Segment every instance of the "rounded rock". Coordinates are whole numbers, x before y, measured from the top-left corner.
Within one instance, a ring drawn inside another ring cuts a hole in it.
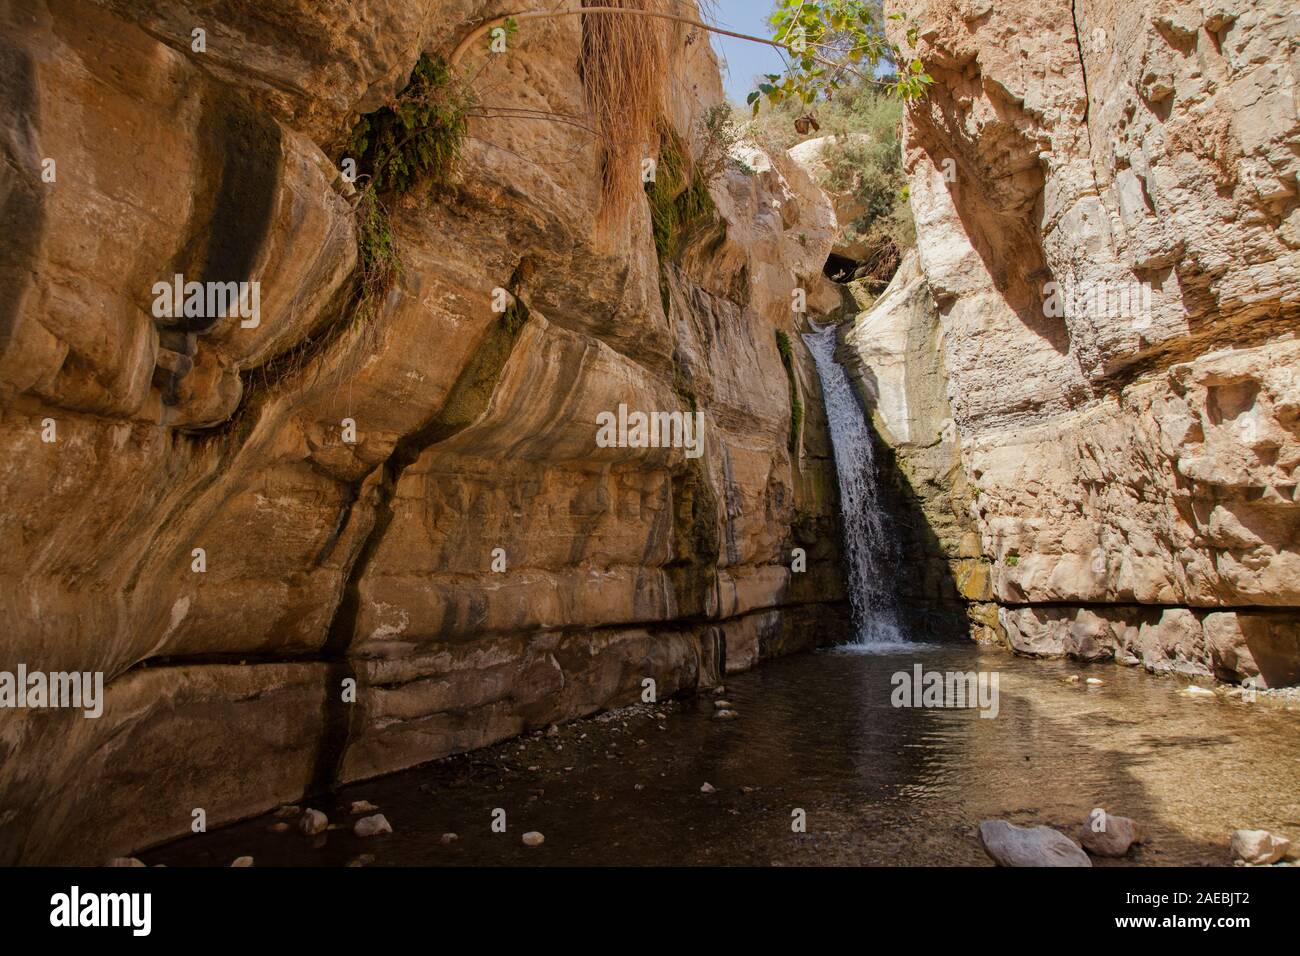
[[[1265,830],[1237,829],[1233,832],[1230,843],[1230,848],[1234,859],[1253,865],[1266,865],[1278,862],[1287,855],[1291,845],[1290,840]]]
[[[309,807],[303,814],[299,822],[299,828],[304,835],[313,836],[323,833],[328,828],[329,822],[327,816],[322,812]]]
[[[1136,823],[1129,818],[1106,813],[1102,819],[1104,829],[1094,829],[1096,823],[1091,816],[1085,820],[1079,831],[1079,841],[1087,852],[1095,856],[1116,858],[1125,856],[1133,845],[1141,842],[1141,832]]]
[[[1058,831],[1046,826],[1020,827],[1003,820],[984,820],[979,825],[979,837],[986,852],[998,865],[1012,867],[1092,867],[1091,861],[1083,850],[1066,836]]]
[[[391,827],[384,814],[380,813],[360,818],[356,822],[353,829],[356,836],[364,838],[393,832]]]

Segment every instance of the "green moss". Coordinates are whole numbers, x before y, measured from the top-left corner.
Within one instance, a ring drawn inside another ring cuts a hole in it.
[[[400,259],[383,197],[403,194],[420,184],[445,185],[450,181],[467,128],[466,112],[470,104],[469,96],[453,83],[446,64],[422,53],[413,70],[407,85],[391,104],[358,119],[343,155],[356,161],[358,190],[355,208],[360,284],[353,320],[368,322],[401,273]]]
[[[360,192],[356,208],[356,230],[360,271],[360,285],[356,306],[353,312],[354,321],[367,321],[373,318],[379,304],[401,274],[401,267],[387,211],[372,184],[367,184]]]
[[[645,185],[649,201],[655,246],[661,261],[677,261],[691,232],[697,227],[717,221],[718,213],[709,193],[707,179],[701,176],[692,177],[688,169],[683,145],[679,137],[667,130],[661,130],[661,147],[654,180]]]
[[[803,416],[803,410],[794,372],[793,355],[789,337],[785,331],[777,329],[776,336],[778,351],[786,371],[791,398],[791,426],[788,442],[788,449],[792,457],[796,457]]]
[[[354,127],[345,154],[357,161],[358,178],[366,177],[379,193],[404,193],[423,181],[445,186],[453,172],[467,128],[468,95],[452,82],[450,71],[444,62],[421,54],[407,85],[392,104],[360,118]]]

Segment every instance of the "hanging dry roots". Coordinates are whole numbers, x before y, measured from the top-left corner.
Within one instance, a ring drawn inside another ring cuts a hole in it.
[[[583,78],[587,101],[606,150],[602,184],[603,212],[626,209],[641,188],[641,160],[647,156],[650,145],[657,141],[656,128],[663,109],[663,78],[666,72],[666,21],[648,17],[596,13],[583,15]],[[654,9],[662,0],[584,0],[583,6],[616,6],[635,9]]]

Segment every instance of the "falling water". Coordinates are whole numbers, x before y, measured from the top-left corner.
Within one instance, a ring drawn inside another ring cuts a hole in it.
[[[841,514],[848,573],[848,585],[858,645],[896,644],[905,639],[899,624],[898,606],[892,583],[899,571],[898,550],[886,516],[878,501],[878,480],[871,433],[858,400],[843,368],[833,359],[837,341],[835,326],[830,325],[803,336],[813,356],[821,383],[833,447],[841,501]]]

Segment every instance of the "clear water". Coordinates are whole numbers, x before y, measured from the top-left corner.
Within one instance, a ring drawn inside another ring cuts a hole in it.
[[[878,479],[871,432],[846,371],[835,361],[836,327],[829,326],[803,336],[815,360],[821,384],[834,452],[840,495],[846,574],[857,644],[889,648],[905,640],[892,580],[899,570],[899,550],[887,516],[878,499]]]
[[[923,651],[904,643],[893,653],[848,648],[794,655],[727,678],[724,697],[741,715],[733,721],[715,720],[712,694],[575,721],[552,736],[538,733],[347,788],[332,801],[308,803],[346,826],[315,839],[272,831],[268,815],[140,854],[149,864],[226,866],[239,855],[254,855],[256,865],[345,865],[368,853],[371,865],[990,865],[975,830],[983,818],[1055,826],[1072,835],[1094,807],[1135,818],[1148,840],[1124,860],[1096,860],[1097,865],[1229,865],[1228,841],[1234,827],[1257,827],[1300,838],[1300,712],[1218,698],[1191,698],[1179,693],[1181,682],[1122,667],[1021,659],[995,648],[951,644]],[[891,703],[892,675],[920,663],[927,669],[999,672],[1000,704],[997,718],[981,718],[976,710],[896,708]],[[347,801],[365,799],[378,805],[393,827],[393,834],[365,839],[353,835]],[[523,847],[520,836],[533,829],[546,835],[542,847]],[[491,812],[506,810],[507,832],[491,832]],[[1071,674],[1102,677],[1101,687],[1064,681]],[[806,811],[807,832],[791,830],[793,809]],[[456,832],[460,840],[443,846],[442,833]]]

